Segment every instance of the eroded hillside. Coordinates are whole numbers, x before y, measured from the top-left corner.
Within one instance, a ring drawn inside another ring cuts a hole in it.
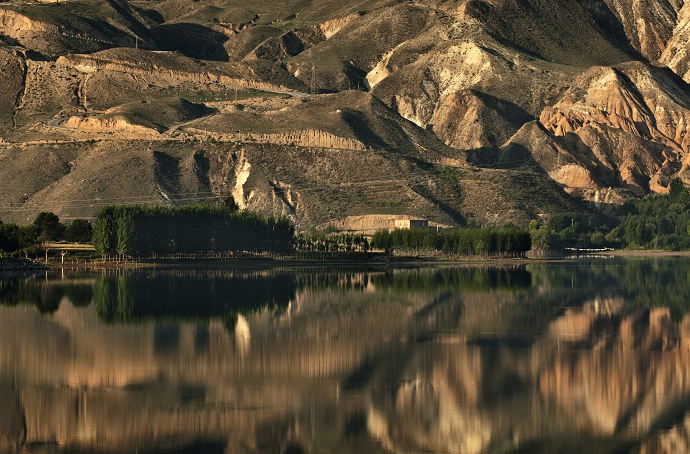
[[[112,202],[171,203],[218,200],[232,193],[240,206],[293,217],[301,228],[341,221],[351,216],[396,215],[418,216],[446,224],[524,222],[561,210],[587,210],[586,201],[603,201],[613,208],[629,197],[664,191],[677,175],[688,182],[690,99],[688,51],[690,8],[683,0],[562,0],[459,0],[343,2],[276,0],[264,3],[216,0],[147,2],[72,0],[54,3],[0,2],[0,67],[4,84],[0,99],[0,218],[25,222],[41,210],[54,210],[64,217],[92,216],[99,207]]]

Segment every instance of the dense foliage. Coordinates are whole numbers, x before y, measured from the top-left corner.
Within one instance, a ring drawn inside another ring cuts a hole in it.
[[[74,243],[88,243],[92,241],[93,229],[89,221],[82,219],[76,219],[66,226],[63,238],[66,241]]]
[[[204,205],[193,205],[178,207],[153,207],[137,205],[123,205],[103,208],[98,214],[94,226],[93,243],[97,250],[106,253],[116,253],[134,255],[157,253],[165,254],[172,253],[231,251],[269,251],[282,252],[291,250],[293,246],[294,226],[287,218],[266,218],[256,213],[245,211],[233,212],[222,206]]]
[[[65,232],[66,228],[60,221],[59,217],[55,214],[51,212],[42,212],[34,219],[33,226],[38,237],[43,241],[57,241],[62,239]]]
[[[381,230],[374,235],[372,242],[373,247],[391,252],[395,250],[406,252],[428,252],[439,251],[447,254],[464,255],[506,255],[521,256],[531,249],[531,238],[528,231],[511,227],[502,228],[437,230],[429,229],[397,229],[393,231]]]
[[[653,195],[642,199],[629,202],[625,207],[628,212],[627,217],[621,225],[611,231],[607,238],[611,241],[619,242],[630,248],[660,249],[673,250],[690,249],[690,195],[679,180],[673,180],[671,187],[671,193],[667,195]]]
[[[562,250],[568,247],[593,248],[602,248],[612,243],[606,241],[605,232],[610,231],[610,226],[591,215],[567,212],[553,214],[542,227],[537,221],[531,221],[530,230],[534,248],[542,250]]]
[[[61,223],[59,217],[53,213],[43,212],[38,215],[32,224],[25,226],[20,226],[12,223],[4,224],[0,220],[0,253],[12,253],[37,247],[46,241],[64,241],[83,243],[90,243],[92,234],[92,229],[88,220],[78,218],[68,225]]]
[[[674,180],[670,186],[670,193],[666,195],[656,194],[640,199],[628,201],[622,208],[623,217],[606,221],[578,213],[566,213],[554,214],[544,226],[539,226],[535,220],[530,226],[534,246],[538,249],[562,250],[567,247],[594,248],[612,247],[617,248],[671,250],[690,250],[690,195],[680,180]]]

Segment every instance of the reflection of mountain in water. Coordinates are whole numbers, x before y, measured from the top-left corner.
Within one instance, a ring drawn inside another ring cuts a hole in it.
[[[379,271],[333,270],[232,272],[184,275],[154,272],[116,279],[33,281],[40,289],[29,291],[27,282],[2,283],[0,298],[9,306],[47,295],[45,287],[90,287],[97,302],[99,286],[107,282],[126,297],[109,288],[107,302],[128,300],[132,311],[118,321],[137,320],[137,324],[103,322],[98,304],[85,308],[67,303],[67,290],[50,316],[24,307],[0,307],[0,450],[36,450],[47,443],[64,449],[80,447],[112,452],[442,452],[475,453],[546,452],[655,453],[689,452],[690,416],[690,316],[675,317],[655,296],[651,286],[664,282],[660,295],[683,294],[688,263],[660,261],[633,263],[540,264],[514,268],[463,268]],[[232,331],[225,328],[227,312],[252,291],[262,302],[235,319]],[[236,282],[277,287],[230,294]],[[627,283],[637,281],[639,293],[648,288],[649,301],[632,298]],[[160,308],[171,308],[176,317],[159,318]],[[201,311],[174,310],[185,301]],[[155,302],[173,296],[173,302]]]

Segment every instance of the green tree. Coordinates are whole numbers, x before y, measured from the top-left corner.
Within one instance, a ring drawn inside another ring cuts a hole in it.
[[[606,240],[604,233],[597,231],[598,232],[594,232],[591,236],[591,241],[592,245],[600,247],[604,245]]]
[[[42,212],[34,220],[33,225],[36,230],[38,237],[43,241],[57,241],[61,240],[65,231],[65,226],[61,224],[58,216],[51,212]]]
[[[39,237],[37,228],[33,225],[24,226],[18,227],[18,237],[21,248],[28,248],[37,244]]]
[[[91,242],[93,234],[93,229],[89,221],[85,219],[75,219],[66,228],[64,236],[65,240],[78,243],[87,243]]]
[[[116,234],[115,211],[114,206],[102,208],[97,215],[94,225],[92,240],[95,248],[99,251],[105,253],[111,253],[115,252],[116,246]]]
[[[677,200],[686,194],[686,190],[684,184],[679,178],[675,178],[670,182],[669,187],[669,191],[670,191],[669,195],[672,200]]]
[[[21,247],[20,236],[20,231],[19,227],[15,224],[0,224],[0,251],[7,253],[17,251]]]
[[[231,213],[225,207],[216,205],[195,205],[176,207],[123,206],[104,208],[97,216],[94,227],[94,245],[99,251],[132,254],[189,252],[230,251],[288,251],[293,249],[294,225],[286,218],[266,218],[256,213],[245,211]]]

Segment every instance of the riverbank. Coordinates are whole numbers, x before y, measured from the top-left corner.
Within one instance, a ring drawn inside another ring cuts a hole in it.
[[[652,250],[617,250],[611,251],[597,253],[597,255],[601,255],[615,257],[690,257],[690,251],[674,251]]]
[[[48,267],[42,263],[28,259],[4,258],[0,258],[0,276],[10,276],[12,275],[29,273],[46,270]]]
[[[173,260],[145,260],[134,262],[121,262],[83,261],[62,263],[57,261],[48,265],[54,269],[91,270],[111,270],[115,269],[128,270],[159,268],[196,268],[201,269],[216,268],[255,269],[280,268],[312,268],[316,267],[341,268],[350,267],[394,268],[398,269],[471,265],[509,266],[564,261],[564,257],[545,257],[517,258],[466,256],[451,257],[427,256],[379,256],[368,260],[362,259],[338,259],[318,260],[254,258]]]

